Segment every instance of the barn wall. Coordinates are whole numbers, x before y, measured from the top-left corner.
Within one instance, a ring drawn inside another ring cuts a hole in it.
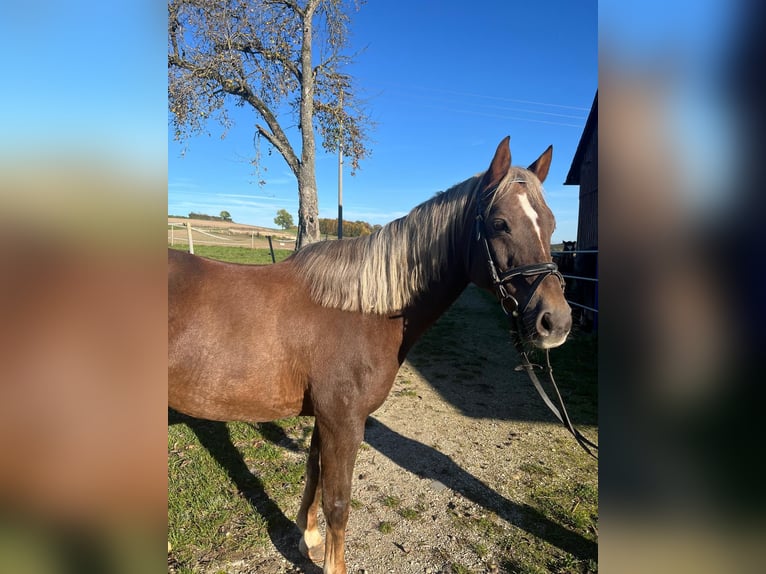
[[[577,249],[598,249],[598,243],[598,130],[597,125],[592,131],[580,167],[580,187],[577,240]]]

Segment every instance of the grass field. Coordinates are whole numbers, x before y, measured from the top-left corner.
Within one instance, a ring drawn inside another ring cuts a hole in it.
[[[248,247],[213,246],[207,245],[194,245],[195,254],[200,256],[229,262],[247,264],[271,264],[272,262],[269,249],[252,249]],[[283,260],[290,256],[294,251],[291,249],[274,249],[275,259],[278,262]],[[168,247],[182,251],[189,250],[185,244],[177,244]]]
[[[293,523],[303,487],[306,454],[314,419],[297,417],[261,424],[211,422],[194,419],[169,411],[168,440],[168,516],[169,568],[180,573],[230,571],[218,567],[277,551],[289,560],[296,556],[297,530]],[[582,463],[582,454],[565,454],[566,469],[557,468],[549,462],[550,449],[544,453],[534,455],[515,469],[519,489],[513,493],[513,508],[492,508],[493,492],[478,501],[488,509],[481,513],[463,512],[459,506],[448,510],[455,539],[463,538],[476,556],[489,558],[495,566],[487,570],[475,570],[451,556],[442,556],[455,572],[499,572],[577,574],[597,571],[596,557],[576,558],[591,553],[598,533],[598,489],[592,466]],[[466,385],[477,384],[484,364],[499,359],[459,351],[467,335],[479,346],[484,332],[473,325],[490,325],[491,337],[504,337],[507,327],[491,304],[479,312],[457,305],[447,312],[412,350],[412,360],[431,381],[452,386],[437,389],[443,394],[464,392]],[[571,418],[595,430],[597,395],[597,339],[592,335],[576,334],[553,354],[557,380],[568,382],[565,398]],[[371,500],[352,499],[352,511],[384,516],[377,524],[377,535],[396,540],[403,530],[426,524],[431,510],[419,500],[405,504],[405,492],[373,496]],[[194,246],[198,255],[240,263],[271,263],[268,250],[226,247]],[[419,401],[418,392],[409,386],[406,377],[399,377],[389,401]],[[565,436],[554,440],[555,450],[569,452],[571,438]],[[440,479],[447,484],[477,480],[469,475]],[[545,408],[536,396],[528,408],[538,415]],[[564,545],[566,552],[555,546],[558,537],[570,532]],[[362,444],[362,460],[377,445]],[[285,259],[292,251],[277,251],[277,260]],[[508,521],[525,525],[526,529],[508,528]],[[427,452],[440,460],[438,450]],[[458,395],[450,403],[461,404]],[[452,463],[457,473],[467,474]],[[405,449],[407,439],[396,448]],[[501,497],[498,504],[510,504]],[[387,428],[379,424],[372,430]]]

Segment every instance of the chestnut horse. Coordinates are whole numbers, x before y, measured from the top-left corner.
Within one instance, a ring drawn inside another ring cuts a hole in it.
[[[308,455],[305,490],[297,517],[301,551],[315,562],[323,562],[324,573],[346,574],[344,548],[354,462],[364,434],[365,419],[385,401],[398,370],[412,346],[471,282],[500,295],[504,310],[514,312],[516,333],[530,344],[545,349],[563,344],[571,328],[571,311],[563,296],[562,284],[549,250],[555,218],[543,199],[542,185],[551,164],[551,146],[527,169],[512,167],[508,136],[499,145],[488,170],[438,194],[369,236],[310,244],[281,263],[262,267],[215,262],[169,249],[168,388],[170,407],[191,416],[214,420],[263,422],[294,415],[311,415],[316,418]],[[320,498],[326,522],[326,544],[316,526]]]

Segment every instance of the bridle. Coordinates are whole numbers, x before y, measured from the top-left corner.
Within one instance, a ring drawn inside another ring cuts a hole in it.
[[[501,306],[506,316],[513,319],[514,326],[519,328],[521,319],[537,289],[544,279],[550,275],[557,276],[563,292],[566,283],[555,262],[537,263],[513,267],[500,272],[494,253],[489,241],[481,200],[477,198],[475,222],[476,240],[482,244],[491,281],[499,300]],[[514,277],[536,277],[530,285],[526,297],[520,302],[508,292],[506,286]],[[497,186],[484,193],[490,196],[496,192]],[[510,182],[523,182],[526,180],[518,179]]]
[[[598,450],[598,446],[582,435],[571,423],[558,388],[553,377],[548,348],[545,352],[548,379],[555,391],[559,407],[556,406],[545,391],[533,369],[543,367],[534,364],[530,361],[522,342],[523,316],[535,292],[544,279],[550,275],[557,277],[564,292],[565,282],[555,262],[537,263],[513,267],[500,272],[492,247],[489,242],[481,200],[477,196],[475,222],[476,240],[482,244],[491,281],[501,307],[511,324],[512,340],[522,362],[515,370],[525,370],[536,389],[545,403],[557,418],[575,438],[580,446],[593,458],[599,459],[590,449]],[[510,294],[506,286],[514,277],[535,278],[529,286],[528,292],[522,301]],[[484,194],[490,197],[497,190],[496,186]],[[512,182],[524,182],[524,180],[512,180]]]

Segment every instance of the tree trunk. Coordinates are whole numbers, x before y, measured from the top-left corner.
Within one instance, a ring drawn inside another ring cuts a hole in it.
[[[318,204],[315,165],[316,152],[314,130],[314,101],[315,79],[312,61],[313,17],[318,4],[317,0],[310,0],[307,4],[303,16],[303,33],[301,51],[301,70],[302,74],[300,114],[300,128],[302,140],[301,162],[298,177],[299,207],[298,226],[298,233],[296,241],[296,251],[307,244],[319,241],[320,237],[318,211]]]
[[[298,182],[299,202],[298,231],[296,242],[296,251],[306,245],[320,240],[317,191],[315,172],[313,162],[310,164],[303,164]]]
[[[249,104],[256,114],[255,132],[280,153],[296,178],[299,196],[297,249],[321,239],[315,165],[317,149],[315,138],[321,134],[323,144],[329,147],[335,143],[337,125],[343,122],[353,170],[368,152],[362,143],[365,132],[366,115],[345,112],[341,97],[353,100],[351,78],[341,71],[349,58],[344,55],[347,39],[348,9],[359,4],[336,0],[260,0],[256,2],[226,2],[171,0],[168,5],[169,14],[168,95],[176,137],[179,141],[203,131],[211,117],[228,129],[230,120],[224,112],[228,99],[233,98],[237,105]],[[300,143],[287,137],[275,112],[283,110],[286,101],[297,108]],[[322,36],[317,59],[313,57],[313,20],[317,13]],[[266,25],[262,20],[265,12],[273,14]]]

